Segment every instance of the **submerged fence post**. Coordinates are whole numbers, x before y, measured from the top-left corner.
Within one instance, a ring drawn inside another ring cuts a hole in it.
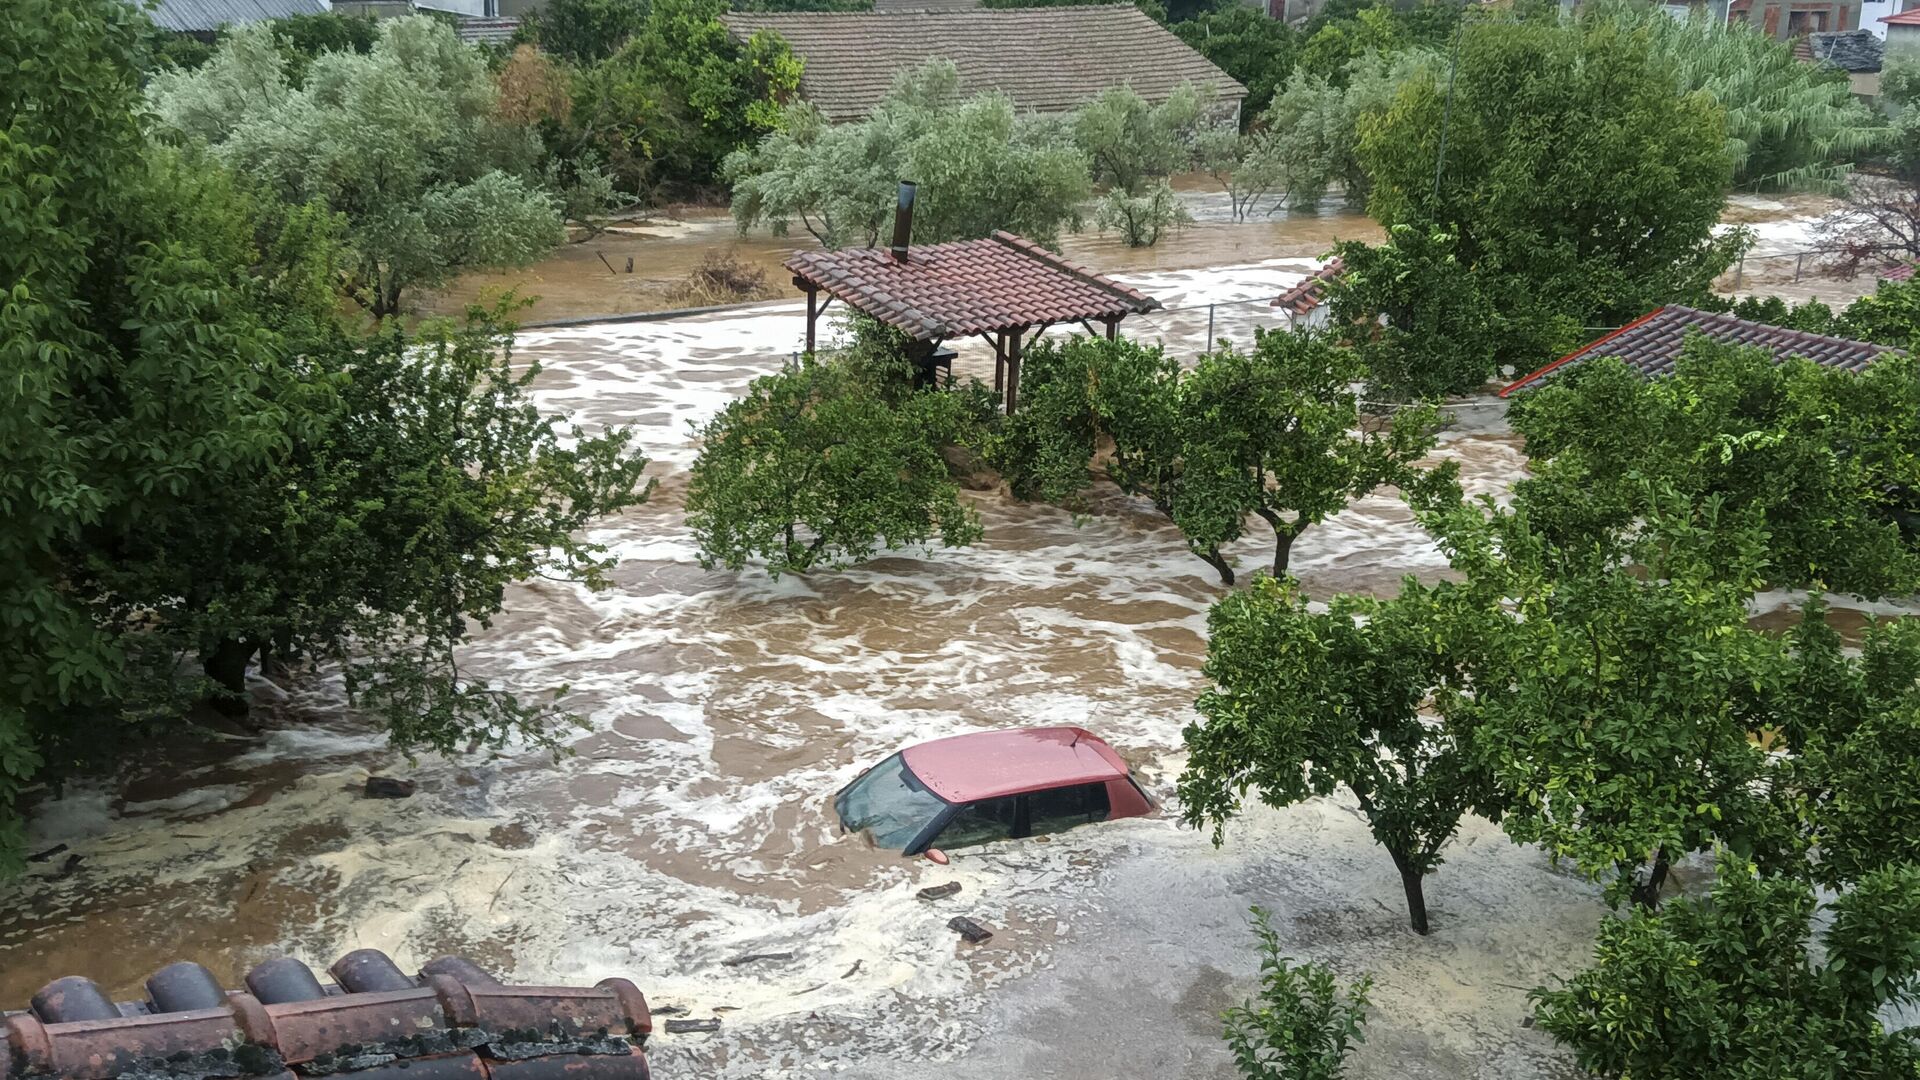
[[[1203,354],[1212,352],[1215,341],[1214,333],[1215,329],[1215,304],[1209,304],[1209,315],[1208,330],[1203,349]]]

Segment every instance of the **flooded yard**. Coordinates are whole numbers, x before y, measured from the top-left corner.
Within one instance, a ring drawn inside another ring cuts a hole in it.
[[[270,732],[134,767],[121,782],[77,786],[36,808],[30,851],[66,847],[0,889],[0,1003],[15,1007],[51,977],[86,973],[122,999],[166,961],[197,958],[229,983],[266,956],[291,954],[319,967],[352,947],[384,948],[406,969],[453,950],[518,981],[575,983],[626,975],[655,1004],[724,1020],[720,1035],[656,1035],[659,1076],[809,1075],[830,1068],[861,1076],[1228,1076],[1217,1013],[1248,990],[1256,964],[1245,907],[1270,907],[1289,950],[1379,982],[1358,1076],[1561,1076],[1571,1070],[1545,1037],[1523,1027],[1526,989],[1581,965],[1602,909],[1595,889],[1473,820],[1428,888],[1436,933],[1421,939],[1406,930],[1396,872],[1343,798],[1246,815],[1221,849],[1177,823],[1172,788],[1205,654],[1205,611],[1224,589],[1151,508],[1104,488],[1088,517],[974,492],[986,539],[972,549],[897,552],[844,572],[781,579],[701,570],[680,507],[695,447],[688,432],[800,347],[801,305],[787,301],[688,319],[526,332],[518,351],[542,362],[538,402],[590,425],[634,425],[661,485],[650,503],[599,524],[591,535],[621,560],[605,593],[544,581],[514,589],[504,616],[471,643],[468,667],[529,692],[561,687],[585,723],[562,756],[404,761],[346,711],[336,679],[255,686]],[[837,834],[828,799],[863,768],[908,743],[969,730],[1074,723],[1099,732],[1131,762],[1160,808],[1150,816],[956,853],[951,867],[902,858]],[[1233,332],[1276,322],[1263,300],[1312,270],[1329,234],[1295,229],[1286,249],[1234,264],[1226,240],[1193,241],[1209,268],[1141,268],[1092,246],[1068,251],[1161,299],[1170,310],[1122,326],[1188,357],[1205,346],[1211,303],[1246,313]],[[1393,590],[1402,575],[1437,576],[1445,561],[1391,493],[1362,500],[1297,542],[1293,566],[1311,594]],[[1477,397],[1454,408],[1437,454],[1458,460],[1470,492],[1503,493],[1525,461],[1497,400]],[[370,772],[418,780],[420,793],[402,802],[360,797]],[[961,913],[993,928],[990,942],[967,946],[945,924]],[[991,357],[977,341],[963,350],[956,373],[991,379]],[[654,271],[699,258],[693,240],[649,260]],[[1267,547],[1255,536],[1233,551],[1243,569],[1261,565]],[[934,904],[914,892],[949,881],[962,891]],[[1179,246],[1148,253],[1179,264]]]

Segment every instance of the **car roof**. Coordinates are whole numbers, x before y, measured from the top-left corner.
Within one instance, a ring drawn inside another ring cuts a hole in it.
[[[967,802],[1063,786],[1123,779],[1130,774],[1127,765],[1109,745],[1083,728],[1062,726],[976,732],[931,741],[906,748],[902,755],[909,768],[930,790],[948,802]]]

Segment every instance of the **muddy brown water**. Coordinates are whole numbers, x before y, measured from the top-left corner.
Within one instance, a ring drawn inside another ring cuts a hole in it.
[[[344,704],[337,673],[255,688],[268,729],[261,737],[169,753],[35,807],[30,849],[67,848],[0,889],[0,1008],[16,1007],[49,978],[86,973],[123,1000],[165,962],[196,958],[232,985],[257,961],[286,953],[320,966],[353,947],[382,947],[407,966],[456,950],[509,977],[545,982],[634,977],[653,999],[748,1019],[905,1001],[950,1001],[1033,965],[1059,932],[1053,914],[1088,891],[1110,859],[1167,842],[1175,827],[1164,812],[959,859],[944,872],[837,834],[828,799],[862,768],[909,742],[972,730],[1045,723],[1081,723],[1111,740],[1165,804],[1204,656],[1205,610],[1224,590],[1152,508],[1101,485],[1084,516],[971,491],[987,536],[970,550],[897,551],[845,571],[779,579],[701,569],[679,505],[696,448],[688,429],[787,358],[803,330],[797,304],[779,303],[699,318],[525,333],[520,352],[541,360],[538,403],[589,425],[633,424],[662,484],[653,500],[591,530],[619,561],[603,594],[545,580],[512,589],[505,613],[470,645],[465,666],[481,677],[531,693],[566,687],[565,703],[586,721],[559,760],[523,749],[495,758],[401,759]],[[1386,491],[1310,530],[1295,547],[1294,568],[1311,594],[1393,590],[1403,575],[1439,576],[1445,560]],[[1171,308],[1127,327],[1189,356],[1207,339],[1207,304],[1239,304],[1235,333],[1271,319],[1262,299],[1312,268],[1286,251],[1253,265],[1121,272]],[[1459,460],[1469,492],[1502,494],[1525,460],[1494,399],[1458,402],[1437,454]],[[956,965],[953,936],[912,892],[938,879],[962,881],[968,915],[1011,931]],[[420,794],[403,801],[366,800],[357,793],[370,771],[418,780]],[[1257,531],[1230,552],[1246,572],[1267,562],[1271,548]],[[976,342],[963,347],[959,375],[991,378],[990,355]],[[1339,225],[1318,219],[1288,235],[1308,253]],[[732,969],[728,957],[794,951],[794,961]]]

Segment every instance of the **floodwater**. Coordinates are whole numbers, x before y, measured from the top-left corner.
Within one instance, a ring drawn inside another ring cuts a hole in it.
[[[987,535],[970,550],[899,551],[846,571],[782,578],[701,570],[681,513],[687,470],[697,451],[688,430],[787,359],[804,334],[799,304],[789,301],[695,318],[526,332],[518,350],[541,361],[539,405],[590,425],[633,425],[661,483],[654,498],[591,531],[620,562],[604,593],[543,581],[511,590],[505,615],[472,642],[463,667],[529,693],[561,687],[585,723],[559,761],[525,751],[490,759],[404,761],[344,707],[337,677],[255,687],[270,728],[264,737],[187,751],[40,804],[30,822],[31,851],[62,849],[0,889],[0,1007],[16,1007],[49,978],[86,973],[123,1000],[165,962],[196,958],[233,985],[252,963],[286,953],[320,968],[350,948],[381,947],[408,968],[452,950],[511,979],[544,983],[631,977],[655,1004],[726,1019],[723,1036],[660,1037],[656,1060],[689,1075],[758,1076],[892,1060],[936,1062],[972,1053],[999,1023],[988,1003],[1037,983],[1054,962],[1149,951],[1195,987],[1188,1039],[1218,1053],[1211,1025],[1228,979],[1251,978],[1226,915],[1257,901],[1282,912],[1295,955],[1362,958],[1380,981],[1369,1077],[1433,1059],[1507,1062],[1510,1075],[1542,1075],[1552,1048],[1519,1026],[1525,988],[1577,967],[1599,910],[1593,889],[1472,822],[1431,894],[1451,933],[1417,940],[1399,930],[1397,882],[1352,809],[1336,798],[1282,812],[1254,809],[1218,852],[1167,813],[1203,657],[1206,608],[1225,591],[1152,509],[1103,487],[1086,517],[970,491]],[[1164,808],[1157,815],[960,853],[949,868],[878,851],[836,833],[828,798],[866,766],[909,742],[982,728],[1081,723],[1110,740]],[[1265,300],[1315,267],[1311,259],[1122,274],[1168,307],[1124,327],[1187,358],[1212,335],[1244,340],[1275,319]],[[1311,594],[1392,590],[1403,575],[1437,576],[1445,561],[1390,491],[1360,501],[1297,542],[1293,566]],[[1525,460],[1495,399],[1458,402],[1436,454],[1459,461],[1470,492],[1501,494]],[[1180,971],[1180,926],[1118,929],[1101,945],[1075,936],[1185,888],[1209,914],[1212,975]],[[420,793],[405,801],[366,800],[357,793],[369,772],[416,779]],[[963,947],[944,924],[960,913],[995,929],[990,943]],[[990,378],[990,356],[977,341],[963,348],[958,375]],[[963,893],[937,907],[915,899],[915,889],[953,880]],[[1249,571],[1270,554],[1256,533],[1230,553]],[[727,965],[748,953],[791,953],[791,958]]]
[[[642,223],[629,224],[559,249],[552,256],[526,269],[467,275],[441,294],[427,298],[425,306],[430,313],[451,314],[509,291],[535,301],[520,317],[530,323],[695,307],[673,292],[704,259],[727,254],[764,273],[770,296],[798,296],[781,264],[794,249],[815,247],[815,241],[796,223],[789,237],[778,238],[762,227],[743,236],[724,209],[682,208]],[[1180,177],[1181,199],[1195,221],[1148,248],[1130,248],[1115,234],[1089,228],[1063,237],[1064,256],[1103,272],[1185,269],[1246,263],[1286,256],[1317,259],[1338,240],[1377,240],[1384,234],[1369,218],[1346,211],[1337,197],[1328,198],[1313,212],[1267,211],[1264,204],[1245,222],[1234,223],[1226,197],[1205,177]]]

